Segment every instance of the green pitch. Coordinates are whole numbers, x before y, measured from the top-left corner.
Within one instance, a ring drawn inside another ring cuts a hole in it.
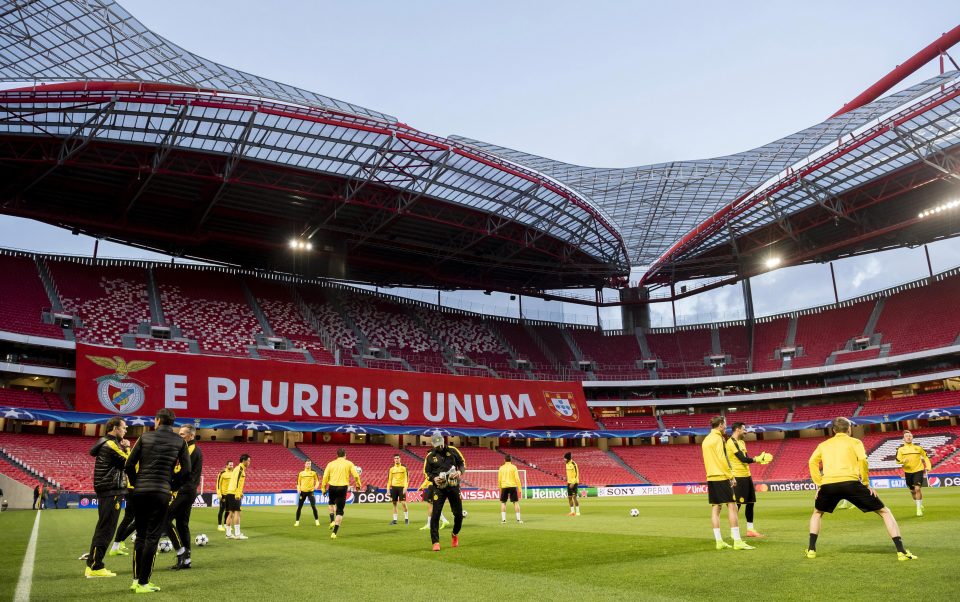
[[[825,518],[816,560],[803,559],[812,493],[762,493],[757,508],[757,528],[768,536],[752,551],[715,551],[704,495],[583,500],[581,518],[567,517],[565,500],[523,502],[525,525],[516,525],[509,511],[507,525],[499,525],[499,503],[469,502],[459,550],[450,548],[450,529],[441,530],[442,552],[431,553],[428,533],[417,530],[425,523],[423,503],[412,504],[411,525],[388,526],[391,512],[388,505],[349,506],[339,539],[330,541],[325,512],[318,529],[307,510],[299,528],[293,528],[293,508],[245,509],[243,525],[248,541],[228,541],[216,530],[214,509],[193,509],[193,534],[206,533],[212,542],[205,548],[194,548],[194,569],[180,573],[169,571],[174,554],[158,554],[153,581],[164,589],[157,596],[179,599],[242,600],[302,599],[336,593],[346,599],[422,599],[434,592],[456,592],[457,599],[501,601],[505,599],[608,600],[631,598],[649,600],[755,599],[806,600],[813,598],[888,600],[919,594],[925,599],[944,600],[957,596],[952,578],[960,552],[960,488],[927,490],[926,517],[916,518],[909,494],[903,490],[881,492],[899,520],[906,545],[921,559],[900,563],[878,516],[845,509]],[[77,559],[87,549],[97,515],[89,510],[45,511],[41,519],[32,592],[33,600],[98,600],[113,596],[132,596],[129,557],[108,557],[106,566],[120,574],[115,579],[83,579],[83,562]],[[0,536],[5,552],[0,558],[0,600],[12,598],[35,515],[32,511],[0,513]],[[630,508],[639,508],[639,518],[629,517]]]

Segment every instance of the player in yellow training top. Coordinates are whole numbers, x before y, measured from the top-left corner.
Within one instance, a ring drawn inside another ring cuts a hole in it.
[[[218,531],[225,531],[224,520],[226,509],[225,498],[234,467],[233,461],[229,461],[226,465],[225,469],[218,474],[216,485],[216,493],[218,500],[218,517],[217,521],[218,525]]]
[[[404,518],[405,524],[409,525],[409,513],[406,498],[406,494],[409,484],[409,478],[407,469],[401,462],[401,458],[399,454],[394,454],[394,465],[389,469],[387,486],[393,507],[393,513],[391,525],[397,525],[398,517],[398,502],[402,503],[404,514]]]
[[[506,524],[506,504],[508,500],[513,502],[517,524],[523,524],[521,517],[518,491],[522,493],[522,485],[518,470],[513,463],[510,455],[506,455],[504,462],[498,470],[498,486],[501,492],[500,498],[501,506],[501,524]]]
[[[341,525],[351,477],[354,479],[357,491],[361,490],[362,484],[357,470],[352,462],[346,459],[346,451],[340,447],[337,451],[337,458],[326,465],[321,482],[321,493],[328,493],[330,519],[331,539],[336,539]]]
[[[298,473],[297,480],[297,492],[299,497],[294,526],[299,526],[302,508],[306,500],[309,499],[314,517],[316,526],[320,526],[314,492],[320,484],[320,478],[313,469],[311,460],[307,460],[304,464],[304,469]]]
[[[740,538],[738,515],[734,492],[737,482],[728,459],[724,441],[724,434],[726,427],[725,417],[717,416],[710,419],[711,431],[701,443],[703,459],[707,481],[708,501],[711,506],[711,521],[717,549],[749,550],[754,548]],[[727,506],[728,519],[733,541],[732,546],[723,540],[720,525],[720,514],[722,506]]]
[[[832,513],[841,499],[846,499],[863,512],[875,512],[881,517],[896,548],[899,562],[918,558],[903,547],[899,528],[893,514],[884,504],[873,489],[869,487],[868,462],[863,442],[850,436],[851,421],[843,417],[837,417],[832,422],[833,437],[819,444],[809,460],[809,468],[812,480],[819,488],[815,501],[815,508],[810,520],[808,548],[805,552],[807,558],[816,558],[816,546],[824,513]]]
[[[578,487],[580,480],[579,468],[576,462],[572,458],[572,454],[568,452],[564,454],[566,476],[567,480],[567,494],[570,511],[567,516],[580,516],[580,505],[578,495]]]
[[[245,540],[249,538],[240,531],[241,510],[246,473],[251,461],[249,455],[243,453],[239,459],[239,464],[233,469],[224,499],[227,506],[226,533],[226,539]]]
[[[926,471],[931,470],[932,466],[926,451],[920,446],[913,443],[913,434],[909,431],[904,431],[903,436],[904,443],[897,449],[896,460],[903,468],[907,488],[911,490],[911,494],[916,504],[916,515],[922,518],[924,509],[922,501],[923,497],[921,489],[926,483]]]
[[[740,506],[745,506],[745,517],[747,521],[747,537],[760,538],[764,536],[754,530],[754,507],[756,500],[755,488],[749,464],[753,463],[766,464],[772,460],[773,456],[765,451],[754,457],[748,456],[746,444],[743,439],[747,429],[743,422],[733,422],[731,436],[726,440],[725,447],[732,473],[736,480],[736,484],[734,488],[735,500],[739,511]]]

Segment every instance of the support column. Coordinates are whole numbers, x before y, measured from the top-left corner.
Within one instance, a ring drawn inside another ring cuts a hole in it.
[[[749,278],[745,277],[741,281],[745,311],[747,334],[749,345],[749,349],[748,366],[750,371],[753,371],[752,361],[754,353],[754,348],[755,318],[752,295],[752,290]]]
[[[929,251],[928,245],[924,245],[924,249],[925,253],[929,276],[932,281],[934,274],[932,268],[932,264],[930,256]]]
[[[650,307],[648,303],[649,295],[649,290],[643,287],[628,287],[619,289],[619,297],[623,305],[621,305],[621,315],[624,332],[632,332],[637,328],[650,329]]]
[[[833,290],[835,301],[835,303],[839,303],[838,295],[838,291],[835,274],[834,262],[830,262],[829,264],[832,282]]]

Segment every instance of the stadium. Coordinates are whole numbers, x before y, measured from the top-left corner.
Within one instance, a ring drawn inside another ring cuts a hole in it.
[[[333,571],[347,573],[355,597],[418,594],[451,577],[480,599],[538,595],[682,599],[719,597],[744,586],[735,561],[749,563],[755,595],[809,599],[808,582],[848,588],[852,571],[898,572],[888,583],[862,584],[852,597],[891,599],[909,590],[949,599],[956,518],[960,492],[960,260],[935,271],[928,247],[960,235],[960,69],[948,52],[960,39],[960,25],[933,41],[821,123],[753,149],[722,157],[612,169],[569,164],[472,138],[429,134],[378,111],[254,75],[202,58],[153,32],[113,0],[37,0],[0,6],[0,213],[171,258],[167,261],[26,251],[0,244],[0,526],[12,552],[0,565],[0,597],[66,600],[126,593],[129,558],[106,559],[121,579],[83,579],[82,555],[97,521],[92,448],[115,415],[124,417],[131,442],[152,429],[155,414],[166,407],[195,429],[205,463],[190,528],[210,536],[191,571],[170,573],[161,554],[153,574],[167,595],[249,599],[346,587]],[[814,493],[808,462],[838,416],[848,417],[869,458],[870,485],[881,492],[922,561],[899,566],[872,517],[839,513],[824,532],[834,558],[814,566],[801,557]],[[748,559],[718,560],[709,538],[702,443],[715,416],[746,424],[748,449],[774,458],[752,467],[762,539]],[[396,453],[409,470],[410,522],[423,524],[421,481],[432,438],[438,434],[465,457],[463,547],[432,556],[426,534],[390,527],[388,470]],[[297,475],[309,459],[321,471],[342,449],[362,471],[364,487],[350,493],[342,539],[291,527]],[[775,313],[755,313],[752,280],[773,270],[829,264],[833,302]],[[833,262],[907,248],[925,251],[925,276],[848,298],[839,295]],[[225,542],[217,531],[218,473],[245,453],[253,459],[243,494],[248,542]],[[930,458],[927,516],[915,517],[896,452],[908,430]],[[676,304],[731,287],[743,297],[743,317],[682,324]],[[522,474],[523,532],[499,524],[497,471],[509,455]],[[495,293],[520,303],[516,317],[440,303],[445,291]],[[546,320],[528,307],[536,301],[589,307],[595,323]],[[567,517],[567,451],[578,463],[583,516]],[[906,86],[898,84],[938,61],[939,73]],[[694,583],[711,565],[711,582]]]

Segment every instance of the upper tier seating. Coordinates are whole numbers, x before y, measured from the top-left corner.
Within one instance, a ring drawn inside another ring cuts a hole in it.
[[[661,419],[666,429],[698,428],[709,428],[711,418],[717,415],[712,413],[705,413],[701,414],[662,414]]]
[[[370,346],[387,350],[391,356],[403,358],[417,371],[426,372],[449,373],[444,366],[445,362],[439,345],[421,326],[416,319],[401,306],[376,297],[356,294],[343,295],[345,309],[350,317],[367,338]]]
[[[255,344],[255,336],[261,329],[255,315],[244,297],[237,277],[209,270],[157,268],[154,273],[161,297],[163,312],[168,324],[179,326],[184,337],[196,339],[202,353],[242,356],[248,356],[247,347]]]
[[[960,277],[954,276],[922,287],[905,290],[886,298],[875,331],[883,335],[881,342],[891,344],[890,354],[894,355],[951,345],[956,342],[960,333],[960,320],[956,311],[957,301],[960,297]]]
[[[637,338],[634,334],[616,334],[606,335],[594,329],[569,329],[570,334],[582,352],[584,359],[594,361],[596,365],[595,374],[600,380],[621,380],[649,378],[647,371],[637,367],[637,361],[641,359],[641,352]]]
[[[62,403],[56,395],[50,394],[45,394],[34,391],[27,391],[16,389],[9,389],[0,387],[0,406],[27,409],[63,409]],[[56,407],[51,407],[48,400],[56,398],[59,403]]]
[[[797,406],[792,417],[792,422],[801,422],[823,420],[830,420],[837,417],[852,417],[854,413],[859,406],[859,402],[843,402],[845,403],[827,404],[820,404],[805,406]]]
[[[63,330],[59,326],[42,323],[42,311],[52,305],[46,293],[36,264],[32,258],[0,255],[0,330],[41,337],[64,339]]]
[[[779,371],[782,366],[782,361],[774,357],[775,350],[782,347],[786,341],[789,318],[779,318],[768,322],[757,323],[754,328],[754,341],[753,364],[752,368],[754,372]]]
[[[785,422],[788,412],[788,408],[775,408],[771,409],[745,409],[734,412],[727,412],[725,416],[728,427],[737,421],[744,422],[747,426],[759,424],[780,423]]]
[[[691,330],[677,330],[673,332],[653,333],[646,333],[647,342],[652,354],[661,360],[663,367],[657,370],[658,378],[674,378],[710,376],[714,374],[713,368],[704,364],[704,358],[712,354],[711,332],[709,328],[700,328]]]
[[[301,313],[290,290],[276,282],[253,278],[246,281],[247,285],[256,299],[275,336],[289,339],[295,348],[308,350],[316,362],[322,364],[335,364],[334,354],[325,348],[319,335],[307,321]],[[286,357],[294,361],[305,361],[301,353],[298,358],[291,355],[277,356],[278,360]],[[265,355],[262,351],[258,354],[262,357],[272,356],[270,352]]]
[[[531,368],[540,380],[554,380],[559,379],[559,375],[550,361],[527,330],[522,324],[510,322],[497,322],[495,326],[506,341],[513,349],[517,355],[518,359],[525,359],[531,363]]]
[[[750,354],[746,327],[742,325],[738,326],[730,326],[722,327],[718,329],[720,343],[722,353],[730,356],[730,362],[724,367],[724,374],[732,374],[743,373],[747,371],[747,364]]]
[[[642,416],[631,416],[602,418],[601,420],[608,430],[633,430],[660,429],[656,417],[651,415],[644,415]]]
[[[842,349],[847,341],[861,336],[875,305],[875,301],[868,301],[817,313],[803,315],[798,318],[795,346],[803,348],[803,355],[792,360],[792,369],[825,365],[827,357],[834,351]]]
[[[48,264],[65,311],[81,319],[82,327],[76,329],[77,339],[84,342],[121,346],[121,335],[136,332],[137,325],[150,322],[150,314],[146,275],[143,269],[130,267],[108,266],[91,266],[68,262],[49,261]]]
[[[960,391],[945,391],[892,399],[883,399],[867,401],[859,415],[864,416],[871,416],[926,409],[960,406]]]

